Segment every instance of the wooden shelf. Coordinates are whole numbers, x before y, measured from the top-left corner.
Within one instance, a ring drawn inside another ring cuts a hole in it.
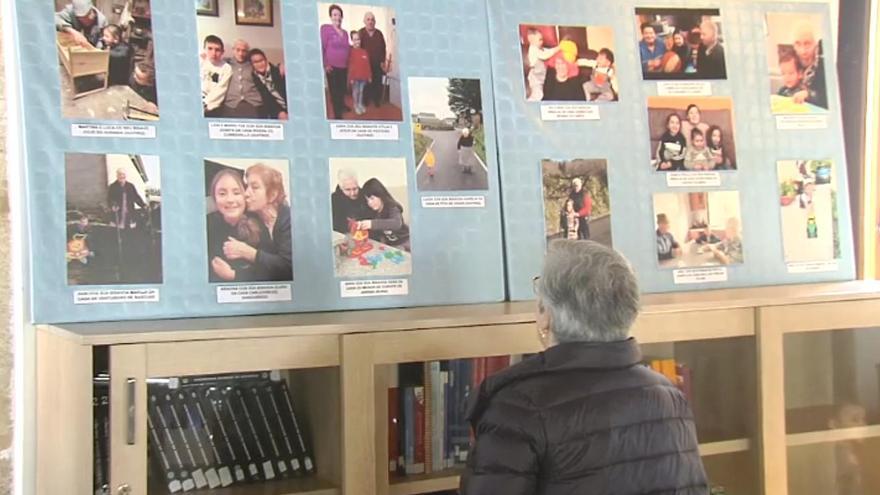
[[[700,444],[699,447],[700,455],[703,457],[727,454],[749,451],[752,447],[750,439],[735,439],[733,440],[713,442]]]
[[[786,435],[786,444],[790,447],[802,446],[858,439],[862,439],[880,437],[880,425],[871,425],[869,426],[848,428],[792,434]]]
[[[326,481],[316,477],[306,477],[272,481],[261,483],[209,490],[195,491],[191,495],[198,495],[202,494],[209,495],[341,495],[341,489]]]
[[[460,476],[464,469],[456,468],[442,471],[437,473],[417,475],[413,475],[402,477],[391,477],[390,482],[389,495],[414,495],[446,490],[453,490],[459,488]]]

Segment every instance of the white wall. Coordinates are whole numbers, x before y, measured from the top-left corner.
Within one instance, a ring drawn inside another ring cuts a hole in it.
[[[689,209],[687,193],[661,193],[654,196],[655,229],[656,227],[656,215],[665,213],[670,223],[669,230],[679,243],[683,243],[687,236],[689,225]]]
[[[197,15],[198,43],[201,51],[204,39],[208,34],[218,36],[223,40],[225,47],[225,57],[232,57],[232,50],[235,39],[241,38],[248,42],[252,48],[260,48],[266,53],[271,63],[278,64],[284,60],[283,53],[281,10],[281,2],[277,0],[273,2],[273,26],[244,26],[235,24],[234,9],[232,0],[219,0],[219,17]]]

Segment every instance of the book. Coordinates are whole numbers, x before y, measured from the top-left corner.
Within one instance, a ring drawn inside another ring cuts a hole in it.
[[[398,469],[398,458],[400,454],[399,444],[400,442],[400,434],[399,427],[400,423],[399,404],[400,398],[399,387],[392,387],[388,389],[388,468],[390,473],[396,473]]]

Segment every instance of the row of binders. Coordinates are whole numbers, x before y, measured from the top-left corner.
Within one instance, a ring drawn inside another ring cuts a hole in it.
[[[290,390],[278,371],[246,374],[221,375],[153,380],[148,381],[147,414],[149,463],[152,467],[150,485],[165,487],[170,494],[228,487],[234,485],[305,476],[315,471],[312,453],[302,423],[298,420]],[[107,441],[109,436],[107,386],[96,387],[95,412],[95,475],[96,493],[106,493],[108,464]]]

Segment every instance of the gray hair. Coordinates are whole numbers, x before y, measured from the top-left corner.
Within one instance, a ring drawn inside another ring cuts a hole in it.
[[[358,181],[358,176],[356,172],[350,169],[342,168],[337,173],[337,182],[340,186],[345,180],[351,180],[357,183]]]
[[[639,287],[634,273],[628,261],[617,251],[592,241],[556,240],[550,244],[544,262],[543,273],[537,284],[537,290],[543,305],[550,315],[551,331],[557,343],[582,341],[593,342],[607,342],[625,340],[639,310]]]

